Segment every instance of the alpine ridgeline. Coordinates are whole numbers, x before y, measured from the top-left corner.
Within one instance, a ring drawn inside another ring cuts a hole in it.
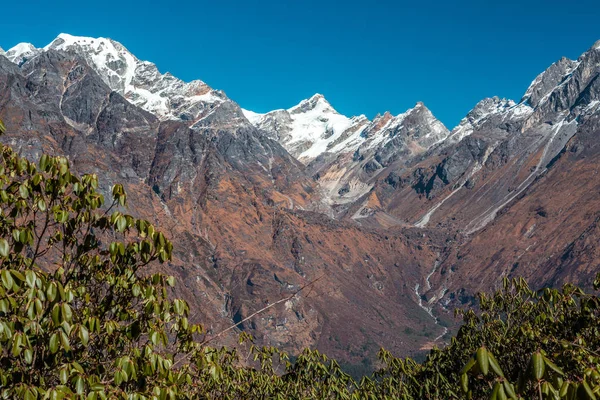
[[[590,284],[600,259],[600,181],[597,176],[600,165],[600,41],[575,61],[562,58],[535,79],[519,102],[497,98],[482,99],[454,129],[448,130],[422,102],[396,117],[387,112],[370,120],[364,116],[350,117],[339,114],[323,96],[318,94],[289,109],[259,114],[246,110],[202,81],[184,82],[149,62],[139,60],[117,41],[60,35],[43,49],[25,43],[0,53],[0,115],[10,132],[2,139],[24,156],[36,159],[42,152],[67,156],[78,173],[97,173],[105,186],[99,189],[108,195],[112,184],[122,181],[131,198],[129,213],[159,225],[177,245],[171,261],[160,266],[179,280],[178,294],[190,302],[193,317],[214,332],[241,321],[267,304],[290,298],[239,325],[264,344],[281,346],[292,352],[305,347],[315,347],[352,364],[371,358],[381,345],[401,356],[444,343],[452,307],[472,301],[475,292],[496,286],[500,277],[525,276],[535,287],[572,281]],[[222,343],[234,344],[234,331]]]

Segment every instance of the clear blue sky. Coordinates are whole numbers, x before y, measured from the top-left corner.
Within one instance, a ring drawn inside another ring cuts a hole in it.
[[[168,71],[185,80],[200,79],[225,92],[244,107],[259,112],[289,107],[317,92],[323,93],[338,111],[348,115],[365,114],[369,117],[388,110],[397,115],[421,100],[451,129],[481,98],[497,95],[518,100],[534,77],[562,55],[575,59],[600,38],[600,1],[540,1],[536,0],[468,1],[360,1],[348,0],[180,1],[145,1],[107,0],[88,2],[34,0],[30,2],[3,2],[0,44],[5,50],[22,40],[41,47],[63,32],[75,35],[109,37],[121,42],[140,58],[155,62],[162,72]]]

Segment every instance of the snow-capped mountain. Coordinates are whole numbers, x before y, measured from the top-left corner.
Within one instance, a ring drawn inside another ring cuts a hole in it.
[[[448,129],[431,112],[422,102],[418,102],[414,107],[395,117],[386,112],[383,116],[377,116],[366,128],[362,134],[365,140],[358,148],[359,153],[363,155],[370,150],[374,150],[376,161],[384,166],[397,159],[398,153],[415,155],[429,149],[433,146],[444,141],[449,135]]]
[[[108,86],[134,104],[164,120],[184,120],[192,127],[201,128],[217,124],[231,126],[246,126],[249,122],[277,141],[293,156],[304,164],[308,164],[324,153],[340,155],[360,150],[363,154],[367,149],[382,148],[384,153],[394,152],[394,146],[405,142],[401,135],[414,139],[411,144],[424,149],[441,140],[448,134],[446,128],[431,115],[432,130],[428,133],[413,124],[410,118],[411,110],[394,117],[387,113],[370,121],[364,116],[348,117],[338,113],[322,95],[318,94],[287,110],[277,110],[264,114],[257,114],[247,110],[242,110],[221,91],[213,89],[201,80],[185,82],[168,73],[161,73],[154,63],[140,60],[118,42],[107,38],[78,37],[67,34],[61,34],[44,48],[38,48],[28,43],[20,43],[2,54],[19,66],[43,53],[52,50],[72,53],[83,58],[99,75]],[[403,124],[406,117],[409,124]]]
[[[316,94],[310,98],[287,110],[282,109],[269,112],[265,114],[258,114],[248,110],[243,110],[245,115],[252,124],[268,133],[271,137],[279,141],[291,154],[302,162],[307,163],[313,160],[321,154],[327,151],[353,151],[352,146],[357,144],[354,136],[359,135],[368,122],[367,118],[363,115],[350,118],[338,113],[321,94]]]
[[[450,143],[457,143],[474,132],[481,129],[485,124],[498,126],[504,121],[511,121],[520,120],[525,118],[532,114],[533,109],[525,100],[518,104],[509,99],[500,98],[496,97],[484,99],[477,103],[473,109],[466,115],[452,131],[448,139]]]
[[[488,136],[497,134],[496,141],[541,122],[549,113],[562,108],[571,81],[588,57],[575,61],[563,58],[534,79],[520,102],[495,97],[481,100],[451,132],[421,103],[401,114],[394,116],[387,112],[370,120],[363,115],[348,117],[336,111],[323,95],[317,94],[293,107],[259,114],[241,108],[221,91],[213,89],[200,80],[187,83],[168,73],[161,74],[154,63],[139,60],[120,43],[110,39],[81,37],[62,34],[42,49],[27,43],[21,43],[2,54],[14,63],[21,66],[44,52],[59,51],[74,54],[84,59],[110,88],[120,94],[132,103],[152,113],[161,119],[185,121],[190,127],[218,132],[218,128],[257,128],[269,138],[278,141],[292,156],[305,165],[307,173],[316,178],[329,205],[351,203],[371,190],[380,172],[393,165],[407,165],[423,155],[439,154],[444,149],[457,144],[474,133],[485,131]],[[270,165],[271,151],[262,149],[265,165]],[[578,75],[577,80],[587,79]]]
[[[535,107],[543,101],[545,96],[553,90],[571,74],[579,64],[579,62],[563,57],[560,60],[554,63],[547,69],[536,77],[532,82],[523,96],[520,102],[527,102],[531,107]]]
[[[209,115],[223,103],[232,103],[222,91],[212,89],[204,82],[197,80],[187,83],[168,73],[161,74],[154,63],[139,60],[120,43],[111,39],[99,38],[79,37],[61,33],[56,39],[40,50],[29,43],[20,43],[3,54],[13,62],[19,65],[45,51],[56,50],[74,53],[83,58],[100,76],[109,87],[126,98],[132,103],[156,115],[162,119],[172,119],[190,121],[190,125]],[[243,119],[240,112],[236,115],[232,115],[232,119]]]
[[[430,147],[446,138],[449,132],[445,126],[421,103],[401,114],[394,116],[388,112],[377,116],[371,121],[364,115],[348,117],[337,112],[321,94],[317,94],[286,110],[276,110],[261,115],[245,109],[244,114],[252,124],[268,133],[271,137],[279,141],[289,152],[303,163],[308,164],[325,153],[339,154],[352,153],[358,150],[362,153],[375,149],[380,149],[385,153],[395,152],[397,146],[404,146],[410,142],[416,152]]]
[[[346,204],[355,200],[366,193],[372,188],[373,180],[384,167],[396,161],[407,161],[441,143],[449,136],[450,132],[431,112],[423,103],[419,102],[414,107],[396,116],[388,112],[377,116],[371,121],[364,116],[347,117],[337,112],[321,94],[317,94],[286,110],[276,110],[261,115],[244,109],[244,113],[250,122],[279,142],[294,156],[306,165],[311,174],[317,177],[325,198],[329,204]]]
[[[34,57],[42,51],[42,50],[35,48],[32,44],[26,43],[20,43],[15,46],[2,54],[15,64],[20,65],[29,59]]]

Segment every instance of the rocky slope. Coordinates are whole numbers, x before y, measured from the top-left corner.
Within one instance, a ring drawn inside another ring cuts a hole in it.
[[[157,69],[154,64],[140,60],[114,40],[75,37],[63,34],[41,50],[25,43],[0,54],[0,114],[11,133],[2,139],[33,159],[43,152],[67,155],[77,171],[101,174],[106,192],[113,182],[124,181],[131,198],[130,212],[151,220],[168,232],[178,247],[176,259],[166,270],[180,278],[178,293],[190,301],[196,315],[213,333],[316,280],[308,291],[241,325],[262,343],[283,346],[292,351],[312,345],[352,363],[371,356],[382,345],[402,355],[445,340],[441,320],[452,323],[446,310],[471,300],[476,291],[494,287],[502,276],[527,276],[536,285],[557,284],[567,280],[585,281],[598,267],[598,195],[600,188],[597,138],[600,133],[600,41],[575,61],[562,58],[535,79],[519,102],[497,98],[483,99],[452,131],[446,129],[421,102],[398,116],[385,113],[374,118],[342,116],[319,94],[290,109],[258,114],[243,110],[223,93],[199,81],[187,83]]]
[[[307,165],[306,171],[318,181],[326,203],[335,206],[352,203],[371,190],[373,181],[382,168],[399,159],[409,160],[440,143],[444,142],[450,132],[422,103],[395,117],[388,112],[376,116],[372,122],[363,115],[349,118],[338,113],[321,94],[316,95],[287,110],[277,110],[264,114],[257,114],[247,110],[243,112],[251,123],[277,141],[297,159]],[[338,215],[346,207],[339,207],[332,215]]]
[[[369,145],[369,128],[360,128],[364,142],[352,147],[352,157],[343,152],[323,153],[308,165],[309,172],[314,175],[325,191],[325,198],[334,205],[336,218],[350,218],[364,226],[385,230],[413,227],[422,229],[425,235],[440,234],[443,240],[436,243],[440,259],[415,291],[433,304],[448,306],[471,300],[474,293],[497,285],[501,276],[526,276],[537,286],[572,280],[585,283],[599,266],[593,255],[598,253],[595,243],[598,182],[594,138],[599,129],[600,98],[598,92],[600,41],[577,60],[561,59],[535,78],[519,102],[497,98],[484,99],[449,133],[439,129],[433,139],[421,146],[407,145],[406,141],[388,142],[393,156],[385,157],[386,146]],[[428,127],[434,126],[431,118],[402,125]],[[384,126],[394,119],[388,115],[374,120]],[[397,137],[410,138],[410,133]],[[389,140],[391,134],[380,135]],[[349,197],[344,206],[344,195]]]
[[[0,114],[10,133],[2,139],[33,160],[43,152],[66,155],[79,173],[94,172],[103,178],[103,190],[108,192],[112,183],[123,182],[130,193],[130,212],[153,221],[171,236],[176,244],[176,259],[165,271],[179,277],[179,293],[191,303],[194,315],[213,333],[316,280],[310,290],[244,324],[242,328],[255,335],[260,343],[277,345],[295,351],[307,346],[315,346],[353,363],[372,356],[380,344],[403,354],[419,347],[427,338],[423,335],[440,330],[416,304],[411,287],[435,256],[432,252],[415,257],[418,245],[428,240],[402,233],[390,235],[342,221],[334,221],[316,212],[302,211],[321,200],[318,184],[304,172],[304,166],[287,153],[282,146],[246,121],[236,103],[227,100],[194,123],[180,116],[155,113],[148,103],[135,104],[132,95],[117,82],[110,86],[112,75],[88,60],[91,56],[79,45],[62,50],[63,35],[31,58],[14,62],[0,55]],[[79,38],[75,42],[88,43],[102,40]],[[415,333],[396,335],[408,326]],[[225,342],[235,343],[230,336]]]
[[[447,233],[446,243],[440,243],[442,262],[430,278],[434,283],[427,296],[439,300],[440,292],[444,294],[443,303],[451,302],[455,305],[472,298],[474,293],[498,285],[500,277],[525,276],[536,286],[573,281],[590,284],[589,278],[598,267],[594,239],[597,208],[597,194],[600,188],[596,173],[598,166],[595,141],[600,130],[598,119],[600,111],[600,41],[575,61],[561,59],[533,81],[519,104],[497,98],[484,100],[451,133],[448,146],[438,153],[421,160],[409,169],[402,165],[388,168],[369,195],[380,200],[374,215],[382,219],[382,215],[398,218],[401,224]],[[449,236],[454,231],[456,238]]]

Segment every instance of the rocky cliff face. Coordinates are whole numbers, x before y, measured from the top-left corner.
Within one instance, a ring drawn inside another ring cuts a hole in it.
[[[200,81],[186,83],[157,69],[154,64],[139,60],[119,43],[109,39],[81,38],[63,34],[41,50],[25,43],[0,54],[0,115],[11,133],[2,139],[30,158],[37,158],[43,152],[67,155],[77,171],[99,173],[106,192],[114,182],[123,182],[131,195],[130,213],[152,220],[175,240],[176,258],[166,271],[179,277],[179,290],[212,333],[242,319],[266,304],[290,295],[307,283],[317,280],[311,289],[241,325],[262,343],[283,346],[292,351],[310,345],[354,363],[371,356],[382,345],[401,355],[435,343],[443,343],[449,308],[471,300],[476,291],[494,287],[501,276],[527,276],[534,285],[557,284],[567,280],[585,281],[598,267],[598,167],[600,163],[597,141],[600,128],[600,41],[576,61],[561,59],[534,80],[519,103],[499,98],[483,99],[451,132],[421,103],[397,116],[385,113],[374,118],[342,116],[319,94],[291,108],[260,115],[240,108],[234,101]]]
[[[526,276],[536,286],[573,281],[590,284],[589,278],[599,266],[590,255],[597,251],[592,243],[595,232],[596,195],[600,189],[595,170],[597,166],[594,138],[599,133],[598,118],[599,111],[598,78],[600,74],[600,49],[597,44],[575,61],[562,59],[536,78],[519,103],[497,99],[483,100],[452,132],[444,149],[417,162],[412,168],[398,167],[390,168],[376,184],[371,195],[379,200],[376,216],[381,220],[383,215],[400,219],[399,223],[437,231],[459,233],[458,240],[440,243],[443,260],[430,278],[438,283],[425,295],[429,298],[439,298],[441,290],[445,300],[455,305],[471,299],[474,292],[496,286],[502,276]]]
[[[303,210],[321,202],[319,185],[304,172],[304,166],[290,155],[279,143],[249,123],[236,104],[228,100],[195,122],[177,116],[154,113],[147,103],[136,104],[118,82],[110,86],[109,74],[76,47],[68,50],[58,48],[62,36],[29,60],[15,63],[0,55],[0,115],[11,133],[2,139],[27,156],[36,159],[43,152],[66,155],[79,173],[94,172],[103,178],[103,190],[108,193],[113,182],[123,182],[130,193],[130,213],[149,219],[166,231],[177,245],[176,258],[164,271],[178,276],[178,290],[191,304],[197,319],[204,322],[210,332],[215,332],[316,280],[310,290],[242,325],[258,338],[259,343],[283,346],[293,352],[307,346],[316,346],[351,362],[358,362],[382,344],[400,353],[410,352],[426,339],[423,335],[407,338],[393,334],[408,325],[415,333],[439,330],[413,302],[409,283],[421,275],[421,262],[412,257],[417,245],[405,234],[389,235]],[[88,43],[92,39],[80,38],[76,42]],[[380,320],[379,315],[396,316]],[[228,337],[225,342],[234,343],[234,337]]]
[[[392,116],[389,112],[376,116],[372,122],[363,115],[349,118],[338,113],[322,95],[318,94],[287,110],[278,110],[263,114],[258,114],[244,110],[246,116],[252,124],[280,143],[294,156],[307,165],[306,171],[316,179],[322,192],[324,203],[335,208],[328,214],[338,217],[347,211],[347,205],[356,201],[372,189],[374,179],[383,168],[393,162],[399,160],[408,161],[446,140],[450,133],[444,125],[421,103],[397,116]]]

